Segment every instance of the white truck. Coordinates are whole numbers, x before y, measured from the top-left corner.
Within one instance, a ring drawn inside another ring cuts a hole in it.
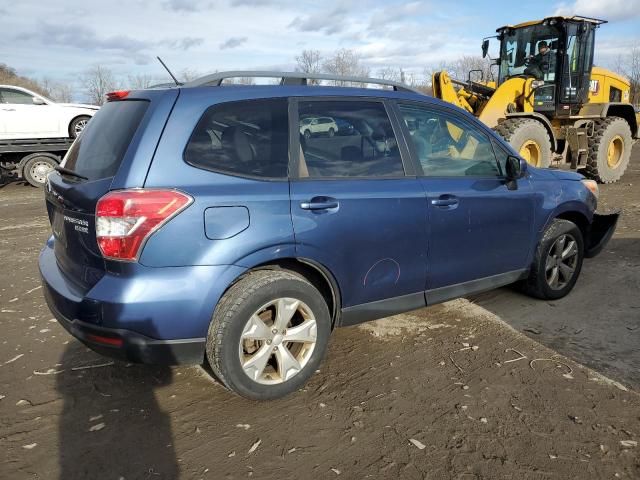
[[[0,178],[11,175],[24,179],[33,186],[43,186],[48,173],[59,164],[63,155],[99,108],[98,106],[78,104],[57,103],[43,96],[24,88],[10,85],[0,85]]]

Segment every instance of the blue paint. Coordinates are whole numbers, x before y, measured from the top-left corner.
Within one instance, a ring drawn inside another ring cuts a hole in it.
[[[214,308],[227,287],[250,268],[284,259],[307,259],[323,267],[337,283],[343,308],[420,292],[528,267],[545,226],[559,213],[578,212],[591,222],[596,201],[579,180],[579,174],[529,168],[515,190],[509,190],[500,177],[421,177],[409,174],[398,178],[372,179],[327,179],[289,178],[266,180],[226,175],[193,167],[184,162],[181,155],[196,124],[207,108],[220,102],[283,97],[371,97],[385,100],[390,110],[396,100],[409,100],[451,111],[484,130],[515,155],[510,146],[468,114],[429,97],[403,92],[345,88],[277,86],[213,87],[151,90],[131,93],[130,97],[150,100],[150,106],[123,159],[117,174],[113,178],[81,183],[53,173],[50,178],[51,192],[46,193],[50,221],[55,222],[56,196],[63,197],[65,212],[88,222],[89,234],[79,235],[70,230],[58,240],[49,239],[39,258],[40,272],[56,308],[67,317],[110,328],[126,329],[159,339],[205,338]],[[194,202],[149,238],[137,262],[126,263],[103,260],[96,245],[94,211],[97,200],[109,190],[126,188],[175,188],[194,197]],[[396,132],[406,171],[418,170],[401,133]],[[310,210],[302,205],[320,199],[337,205],[323,210]]]

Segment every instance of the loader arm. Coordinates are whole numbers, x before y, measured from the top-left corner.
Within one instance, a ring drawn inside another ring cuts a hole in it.
[[[477,115],[480,121],[492,128],[496,126],[499,120],[506,117],[507,112],[514,113],[519,112],[528,113],[534,111],[532,87],[533,78],[514,77],[507,80],[498,87]]]
[[[434,97],[457,106],[460,108],[464,109],[471,113],[474,113],[473,109],[467,100],[458,94],[454,87],[454,85],[446,71],[442,71],[436,72],[432,75],[432,88]]]

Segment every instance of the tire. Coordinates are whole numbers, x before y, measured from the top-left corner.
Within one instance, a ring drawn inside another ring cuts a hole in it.
[[[585,171],[587,176],[601,183],[613,183],[620,179],[628,166],[633,142],[631,130],[627,121],[619,117],[611,117],[595,121],[594,135],[590,140],[588,160]],[[615,144],[622,150],[610,157],[612,147],[616,151]]]
[[[312,135],[311,134],[310,130],[305,130],[303,136],[304,134],[304,138],[308,140],[309,139],[310,139]]]
[[[75,138],[85,129],[86,125],[91,118],[90,116],[79,116],[72,120],[69,126],[69,134],[70,138]]]
[[[43,188],[46,182],[46,177],[58,164],[58,158],[52,155],[44,153],[35,153],[23,159],[22,177],[30,184],[35,187]]]
[[[551,163],[552,153],[552,145],[546,128],[540,121],[529,118],[508,118],[493,129],[504,138],[527,162],[536,167],[545,168],[549,167]]]
[[[335,134],[335,130],[332,128],[330,128],[328,132],[329,137],[333,137]]]
[[[223,295],[216,308],[210,325],[206,343],[206,354],[214,375],[228,388],[241,396],[255,400],[267,400],[282,397],[299,389],[316,370],[325,353],[331,329],[331,321],[327,304],[318,290],[302,276],[286,271],[261,270],[250,273],[235,284]],[[289,311],[295,306],[296,310],[284,330],[274,321],[279,305],[286,305]],[[282,367],[286,356],[289,360],[289,367],[295,365],[289,358],[296,358],[298,369]],[[297,328],[298,340],[287,342],[287,335],[293,335],[293,329]],[[316,343],[300,343],[302,338],[314,339]],[[288,351],[290,356],[285,355],[284,349]],[[264,360],[262,368],[259,359]]]
[[[577,225],[567,220],[561,219],[555,219],[546,230],[536,250],[529,277],[521,285],[524,292],[534,297],[547,300],[559,299],[567,295],[573,288],[580,274],[584,256],[584,241],[581,231]],[[564,251],[569,250],[571,240],[575,242],[575,255],[571,256],[567,255],[566,259],[561,261],[567,266],[574,268],[570,276],[562,272],[569,272],[566,268],[557,266],[558,283],[553,287],[553,267],[550,266],[555,255],[559,253],[558,248],[563,237],[565,238]],[[571,258],[574,261],[568,262]]]

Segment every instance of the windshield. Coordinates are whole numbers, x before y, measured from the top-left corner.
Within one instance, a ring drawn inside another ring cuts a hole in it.
[[[503,33],[499,63],[500,67],[499,74],[500,84],[512,76],[524,75],[551,83],[555,82],[558,46],[560,35],[556,27],[545,25],[534,25],[515,29],[505,29]]]

